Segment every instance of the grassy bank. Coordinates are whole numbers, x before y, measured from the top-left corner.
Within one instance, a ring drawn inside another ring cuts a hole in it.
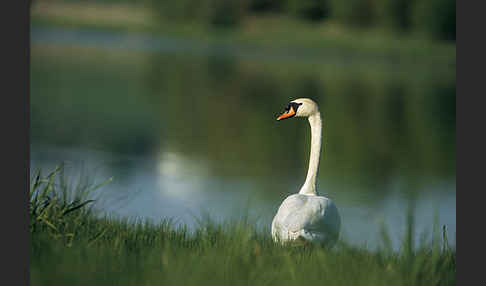
[[[330,250],[320,246],[281,246],[274,244],[268,234],[257,231],[251,222],[244,219],[216,225],[208,220],[201,221],[199,228],[192,233],[183,227],[176,228],[168,220],[157,223],[141,220],[130,220],[97,216],[92,207],[93,201],[89,200],[89,193],[95,191],[98,186],[92,186],[85,181],[75,184],[64,178],[60,168],[43,177],[39,172],[31,181],[30,218],[30,285],[245,285],[306,285],[310,283],[328,285],[455,285],[456,271],[456,251],[437,241],[414,248],[406,238],[399,253],[387,248],[387,234],[383,233],[383,247],[377,251],[353,247],[341,241],[336,248]]]

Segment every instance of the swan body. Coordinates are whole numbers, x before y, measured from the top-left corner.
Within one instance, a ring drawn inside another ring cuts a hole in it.
[[[297,194],[293,194],[286,198],[281,205],[272,223],[272,236],[276,242],[278,240],[282,242],[296,240],[302,240],[332,245],[337,241],[340,224],[338,211],[332,200],[322,196],[317,196]]]
[[[320,113],[317,104],[309,98],[300,98],[290,102],[284,113],[276,119],[280,120],[295,117],[307,117],[311,128],[311,148],[308,171],[306,180],[297,194],[292,194],[285,199],[280,206],[272,222],[271,230],[274,241],[283,243],[291,241],[301,241],[319,243],[332,247],[338,239],[340,230],[341,219],[337,208],[331,199],[319,195],[316,189],[316,181],[319,163],[321,144],[322,123]]]

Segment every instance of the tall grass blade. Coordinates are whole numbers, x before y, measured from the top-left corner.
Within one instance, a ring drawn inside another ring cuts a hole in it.
[[[62,214],[63,216],[68,214],[69,213],[81,208],[86,205],[95,201],[96,200],[89,200],[85,201],[75,206],[65,210]]]

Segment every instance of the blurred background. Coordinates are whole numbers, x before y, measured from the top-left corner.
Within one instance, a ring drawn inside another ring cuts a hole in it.
[[[342,217],[341,238],[353,244],[377,247],[381,228],[387,227],[396,248],[405,232],[407,210],[415,214],[416,240],[423,239],[437,225],[446,225],[450,242],[456,244],[456,5],[454,0],[409,1],[405,0],[233,0],[185,0],[171,1],[137,0],[32,0],[31,5],[30,86],[30,106],[31,174],[40,168],[46,172],[63,162],[66,172],[74,177],[85,176],[98,183],[112,176],[114,181],[101,189],[99,208],[102,212],[123,217],[143,217],[158,220],[171,216],[178,223],[194,227],[198,216],[206,213],[218,221],[249,213],[263,230],[269,230],[271,221],[283,198],[298,191],[305,179],[310,147],[310,129],[306,120],[298,119],[276,122],[276,117],[293,98],[311,97],[319,104],[324,122],[324,143],[318,179],[318,191],[336,202]]]

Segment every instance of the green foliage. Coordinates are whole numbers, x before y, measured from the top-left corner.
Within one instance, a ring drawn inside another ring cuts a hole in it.
[[[287,2],[286,9],[288,12],[300,18],[307,19],[313,21],[319,21],[323,19],[328,17],[329,13],[329,0],[288,0]]]
[[[431,0],[429,1],[417,1],[417,5],[414,6],[412,21],[415,29],[435,38],[455,41],[456,37],[456,0]]]
[[[384,248],[376,251],[350,246],[342,240],[333,250],[314,245],[276,245],[271,239],[267,228],[263,233],[256,230],[251,222],[246,218],[219,224],[206,217],[199,221],[199,227],[192,233],[184,226],[176,227],[170,219],[155,223],[149,220],[133,219],[121,219],[97,216],[89,210],[86,188],[75,188],[82,193],[73,196],[70,201],[66,195],[56,200],[54,194],[63,193],[62,184],[53,182],[64,180],[57,169],[45,177],[39,172],[32,180],[30,206],[31,222],[30,257],[30,285],[161,285],[302,285],[314,284],[335,285],[455,285],[456,273],[456,251],[444,243],[441,249],[439,239],[422,245],[416,250],[411,248],[406,239],[400,252],[393,252],[386,242],[387,232],[383,228]],[[409,220],[409,227],[413,227],[413,221]],[[445,230],[443,242],[447,242]]]
[[[331,19],[336,23],[359,28],[376,28],[397,33],[413,33],[425,35],[432,38],[451,41],[456,41],[456,0],[432,0],[428,1],[406,0],[350,0],[346,1],[332,0],[182,0],[175,1],[163,0],[65,0],[60,2],[76,2],[86,4],[106,4],[110,5],[123,4],[143,6],[150,6],[153,13],[161,19],[161,25],[166,25],[166,20],[187,24],[191,23],[198,26],[236,28],[246,19],[250,16],[264,17],[266,13],[285,15],[314,22],[322,22]]]
[[[389,30],[394,31],[398,33],[411,32],[413,27],[412,26],[412,14],[417,1],[413,0],[378,0],[376,3],[376,7],[377,25],[381,25]]]
[[[293,16],[298,18],[315,22],[321,22],[330,18],[338,23],[354,27],[365,28],[379,28],[386,29],[400,33],[407,32],[415,32],[437,38],[455,41],[456,26],[455,9],[455,0],[410,1],[404,0],[351,0],[347,1],[331,0],[226,0],[211,0],[199,1],[191,0],[169,1],[161,1],[149,0],[159,16],[169,19],[185,22],[195,21],[200,24],[218,27],[236,27],[248,16],[252,14],[263,14],[260,12],[268,12]]]
[[[247,8],[247,2],[243,0],[209,0],[197,1],[191,0],[169,1],[165,1],[149,0],[154,10],[155,14],[163,19],[169,19],[174,21],[207,25],[217,27],[230,27],[237,26],[241,21]]]
[[[211,0],[210,6],[209,23],[215,26],[224,26],[222,27],[231,26],[237,26],[241,21],[244,16],[244,12],[247,10],[246,5],[246,1],[238,0]]]
[[[381,27],[385,29],[389,29],[399,33],[410,32],[426,35],[437,39],[455,41],[456,37],[456,0],[411,1],[403,0],[360,0],[344,1],[332,0],[330,7],[332,17],[341,23],[357,27]]]
[[[331,13],[333,18],[338,21],[346,25],[361,27],[369,27],[376,24],[377,20],[376,15],[377,11],[374,0],[351,0],[347,1],[331,0]]]
[[[284,0],[249,0],[249,4],[248,5],[249,11],[254,12],[281,12],[283,11],[283,7],[286,1]]]

